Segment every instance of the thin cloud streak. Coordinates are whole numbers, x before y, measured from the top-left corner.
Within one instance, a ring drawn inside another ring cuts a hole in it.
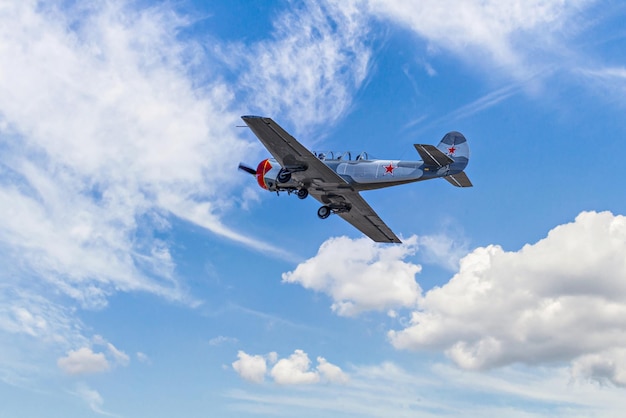
[[[569,372],[564,368],[530,369],[522,367],[513,367],[486,373],[465,372],[439,363],[416,370],[408,370],[388,361],[374,365],[354,365],[349,369],[350,381],[342,385],[324,386],[307,386],[306,389],[295,386],[279,389],[265,385],[246,390],[228,390],[223,396],[236,402],[231,408],[250,412],[262,408],[272,415],[289,414],[304,410],[311,412],[311,416],[349,414],[374,417],[434,417],[443,415],[500,416],[611,416],[611,411],[621,411],[626,405],[620,390],[603,387],[583,382],[571,384]],[[529,401],[536,407],[531,411],[521,406]],[[499,402],[493,402],[494,396]]]

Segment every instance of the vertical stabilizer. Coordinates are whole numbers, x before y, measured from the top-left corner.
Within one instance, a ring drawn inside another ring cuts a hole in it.
[[[468,143],[464,135],[459,132],[453,131],[446,134],[437,146],[438,149],[454,161],[450,167],[451,173],[455,174],[463,171],[467,165],[469,161],[470,152]]]

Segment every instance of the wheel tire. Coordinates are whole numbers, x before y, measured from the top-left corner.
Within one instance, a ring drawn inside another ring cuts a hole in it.
[[[277,177],[277,181],[280,183],[285,183],[289,182],[291,178],[291,174],[290,172],[283,169],[281,169],[278,174]]]
[[[307,189],[303,188],[298,190],[297,190],[296,194],[299,199],[304,199],[308,197],[309,193]]]
[[[325,219],[329,217],[331,213],[331,209],[327,206],[321,206],[318,210],[317,214],[320,219]]]

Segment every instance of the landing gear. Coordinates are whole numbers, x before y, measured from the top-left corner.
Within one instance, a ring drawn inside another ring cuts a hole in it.
[[[347,203],[332,203],[323,206],[319,208],[317,213],[319,218],[324,219],[328,218],[332,213],[338,214],[345,213],[349,212],[351,209],[351,205]]]
[[[332,212],[330,207],[328,206],[321,206],[318,210],[317,214],[320,219],[325,219],[329,217]]]
[[[296,194],[299,199],[305,199],[309,194],[308,190],[305,188],[301,188],[296,191]]]

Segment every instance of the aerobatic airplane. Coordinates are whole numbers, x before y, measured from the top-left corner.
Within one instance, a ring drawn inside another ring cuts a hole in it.
[[[422,160],[406,161],[382,159],[373,159],[364,152],[354,157],[348,152],[337,154],[331,152],[319,153],[311,152],[270,118],[255,116],[242,116],[243,120],[274,158],[262,160],[256,170],[243,164],[238,165],[240,169],[256,176],[258,184],[264,189],[278,193],[284,191],[295,194],[301,199],[305,199],[309,194],[322,204],[317,213],[320,219],[324,219],[334,212],[376,242],[401,243],[399,239],[358,193],[364,191],[437,178],[443,178],[456,187],[472,187],[471,183],[464,170],[469,160],[469,147],[465,138],[460,132],[448,132],[437,146],[418,144],[414,145]]]

